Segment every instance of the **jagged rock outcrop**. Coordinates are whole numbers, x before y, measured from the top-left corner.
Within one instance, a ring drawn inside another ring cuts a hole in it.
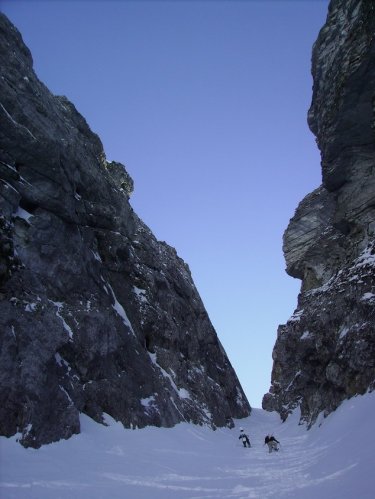
[[[312,71],[314,80],[312,104],[308,114],[308,124],[316,136],[322,159],[322,186],[309,195],[301,202],[284,235],[284,251],[289,275],[303,280],[296,311],[286,324],[279,327],[273,354],[274,362],[270,392],[264,396],[263,407],[268,410],[277,410],[284,419],[295,407],[300,406],[302,419],[311,424],[320,412],[330,413],[346,398],[374,389],[375,383],[375,137],[374,132],[375,78],[375,3],[364,0],[331,0],[327,20],[313,48]]]
[[[7,436],[20,432],[22,445],[36,447],[80,432],[79,413],[84,412],[101,423],[105,412],[128,427],[151,425],[170,426],[184,420],[216,426],[231,425],[232,419],[249,415],[250,407],[234,372],[211,324],[193,281],[188,267],[167,244],[158,241],[132,210],[128,200],[134,184],[122,164],[106,161],[101,142],[67,98],[53,96],[37,78],[32,68],[32,58],[19,33],[4,16],[0,14],[0,117],[0,325],[1,347],[0,370],[0,434]]]

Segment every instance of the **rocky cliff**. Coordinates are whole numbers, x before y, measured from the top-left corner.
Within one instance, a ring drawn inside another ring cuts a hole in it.
[[[232,425],[232,419],[249,415],[250,407],[233,370],[212,326],[194,284],[188,267],[167,244],[158,241],[132,210],[128,200],[134,185],[122,164],[106,161],[101,142],[67,98],[53,96],[37,78],[32,68],[32,58],[19,33],[4,16],[0,14],[0,118],[0,324],[1,346],[0,373],[0,434],[7,436],[20,432],[22,445],[36,447],[80,432],[79,413],[84,413],[101,423],[105,412],[128,427],[171,426],[183,420],[213,426]]]
[[[301,202],[284,235],[284,251],[288,274],[302,280],[297,309],[287,323],[279,327],[273,354],[274,359],[270,392],[264,396],[263,407],[268,410],[277,410],[284,419],[295,407],[300,406],[303,420],[311,424],[320,412],[330,413],[346,398],[374,389],[375,383],[375,137],[374,133],[375,77],[375,3],[364,0],[331,0],[327,20],[314,46],[312,60],[313,96],[308,118],[309,127],[316,136],[322,159],[322,185]]]

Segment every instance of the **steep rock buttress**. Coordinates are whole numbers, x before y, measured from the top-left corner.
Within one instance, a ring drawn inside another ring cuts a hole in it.
[[[274,359],[270,392],[264,396],[263,407],[268,410],[277,410],[284,419],[296,407],[301,407],[302,420],[311,424],[320,412],[329,413],[345,399],[374,389],[375,375],[375,137],[374,133],[375,77],[375,3],[364,0],[331,0],[327,20],[313,48],[312,71],[314,81],[312,104],[308,114],[309,127],[316,136],[322,159],[322,185],[301,202],[284,235],[284,251],[288,274],[303,281],[296,311],[286,324],[279,327],[273,354]]]
[[[170,426],[183,421],[221,426],[232,424],[232,419],[249,415],[250,407],[236,376],[211,324],[193,281],[188,267],[170,246],[158,241],[132,210],[128,200],[134,184],[122,164],[106,161],[101,142],[67,98],[53,96],[37,78],[32,68],[32,58],[19,33],[4,16],[0,14],[0,118],[0,325],[1,347],[0,376],[0,434],[9,436],[19,432],[22,445],[36,447],[80,432],[79,413],[83,412],[101,423],[105,412],[128,427],[151,425]]]

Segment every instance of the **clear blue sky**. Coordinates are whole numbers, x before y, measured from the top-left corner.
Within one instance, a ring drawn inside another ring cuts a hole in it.
[[[321,182],[320,155],[306,123],[306,115],[311,99],[312,79],[310,73],[311,48],[327,15],[328,0],[190,1],[70,1],[0,0],[1,9],[20,30],[33,55],[36,73],[54,94],[67,95],[101,139],[108,159],[124,163],[135,182],[135,191],[131,199],[132,206],[159,239],[173,246],[190,267],[194,280],[217,332],[252,406],[260,407],[263,394],[269,390],[272,365],[271,356],[278,324],[284,323],[294,311],[300,282],[286,275],[282,249],[282,235],[299,202]]]

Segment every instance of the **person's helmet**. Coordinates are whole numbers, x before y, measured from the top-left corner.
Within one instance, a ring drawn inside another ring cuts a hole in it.
[[[241,433],[243,430],[244,432],[243,428],[240,428]]]

